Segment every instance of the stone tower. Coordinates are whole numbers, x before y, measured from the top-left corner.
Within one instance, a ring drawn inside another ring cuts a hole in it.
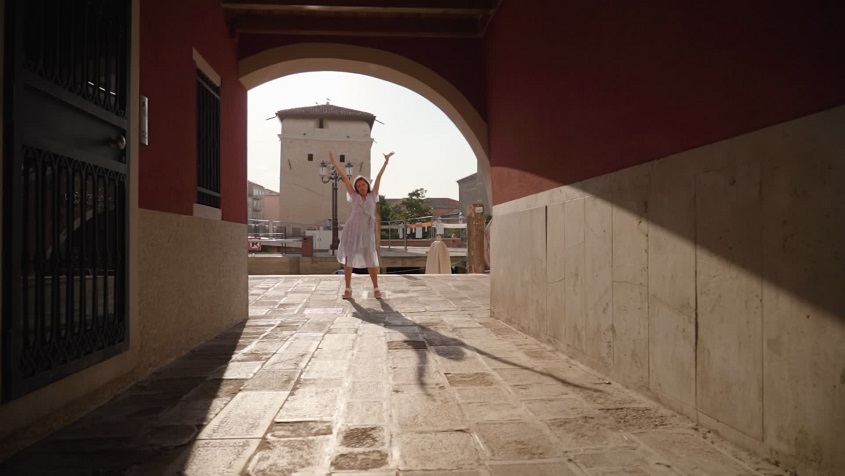
[[[342,168],[350,161],[354,167],[353,178],[359,174],[371,180],[370,154],[373,141],[371,133],[375,118],[373,114],[328,104],[282,110],[275,113],[281,123],[280,144],[280,180],[279,201],[280,219],[283,224],[294,227],[326,226],[331,222],[331,183],[323,184],[319,175],[320,165],[323,160],[328,164],[327,171],[331,170],[328,154],[331,150]],[[345,185],[338,181],[338,221],[341,225],[349,216],[351,205],[347,202]]]

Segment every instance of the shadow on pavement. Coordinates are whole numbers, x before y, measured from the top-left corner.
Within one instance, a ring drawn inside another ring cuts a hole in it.
[[[10,456],[7,460],[0,462],[0,475],[75,475],[180,474],[184,457],[193,445],[201,428],[212,418],[241,390],[247,380],[223,379],[223,372],[238,351],[247,346],[254,333],[245,321],[202,343],[66,427]]]
[[[424,351],[418,353],[420,360],[416,370],[418,386],[427,394],[425,380],[425,369],[429,364],[428,349],[440,356],[452,360],[459,361],[465,359],[469,352],[474,352],[512,367],[519,368],[553,379],[562,384],[578,388],[585,391],[601,393],[605,391],[572,382],[550,373],[497,356],[480,348],[469,344],[459,338],[447,336],[432,328],[409,319],[389,305],[384,299],[379,300],[380,310],[369,309],[357,303],[354,299],[347,300],[354,308],[353,316],[365,322],[401,332],[405,335],[404,345],[396,344],[403,349]],[[421,331],[422,337],[417,335],[416,328]],[[387,314],[389,316],[379,316],[372,313]],[[446,347],[451,348],[447,352]]]

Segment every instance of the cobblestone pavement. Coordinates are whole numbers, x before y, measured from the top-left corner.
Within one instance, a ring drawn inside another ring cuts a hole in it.
[[[0,468],[0,474],[45,474],[338,475],[564,476],[569,475],[784,475],[780,469],[752,457],[678,416],[608,380],[508,326],[489,317],[489,276],[483,275],[381,276],[384,301],[372,300],[369,279],[355,275],[353,285],[355,301],[342,301],[342,276],[250,277],[250,319],[196,348],[69,427],[14,456]]]

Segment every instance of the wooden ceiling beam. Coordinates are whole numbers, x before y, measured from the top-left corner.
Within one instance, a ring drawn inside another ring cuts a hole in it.
[[[294,17],[279,15],[263,15],[247,14],[231,17],[231,27],[241,34],[306,35],[337,36],[368,36],[460,38],[480,37],[482,26],[478,18],[440,18],[427,20],[419,18],[391,18],[388,22],[381,18],[367,17],[340,20],[330,17]]]
[[[496,7],[497,0],[359,0],[355,1],[345,0],[312,0],[308,1],[296,0],[222,0],[221,4],[224,9],[231,10],[246,10],[276,12],[319,12],[324,11],[341,12],[378,13],[432,13],[440,11],[444,12],[470,14],[479,14],[488,13]]]

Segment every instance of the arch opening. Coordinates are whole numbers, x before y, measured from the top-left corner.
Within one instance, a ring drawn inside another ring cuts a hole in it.
[[[242,84],[249,90],[267,82],[293,74],[324,71],[351,73],[364,75],[393,83],[413,91],[429,101],[443,112],[455,126],[468,143],[478,162],[478,173],[486,191],[488,199],[492,199],[492,189],[488,148],[488,135],[486,123],[477,111],[459,90],[434,71],[403,56],[372,48],[349,45],[321,43],[304,43],[273,48],[243,59],[239,63],[239,73]]]

